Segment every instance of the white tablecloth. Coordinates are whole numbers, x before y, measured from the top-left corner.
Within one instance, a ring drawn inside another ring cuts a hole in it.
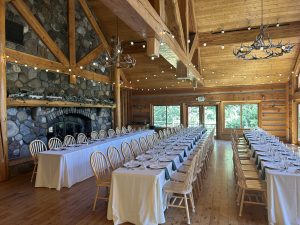
[[[269,224],[274,225],[300,225],[300,174],[283,174],[277,171],[267,170],[266,174],[267,178],[268,208],[268,214]]]
[[[300,174],[295,172],[299,167],[290,166],[287,172],[282,172],[278,165],[278,162],[273,162],[266,148],[266,144],[262,144],[257,141],[253,141],[250,135],[245,135],[251,145],[251,149],[255,155],[257,162],[261,166],[262,172],[265,168],[266,179],[267,183],[267,198],[268,208],[268,219],[270,225],[300,225]]]
[[[93,176],[93,173],[90,164],[90,155],[95,151],[100,151],[105,154],[109,146],[113,146],[120,149],[122,142],[126,141],[129,142],[133,139],[137,139],[141,137],[145,137],[147,135],[153,134],[154,130],[146,130],[148,131],[137,132],[130,134],[110,139],[106,139],[105,141],[98,141],[94,143],[87,145],[83,145],[74,149],[67,150],[61,151],[50,151],[39,153],[38,158],[38,166],[35,187],[42,187],[55,188],[59,190],[63,187],[70,187],[75,184]]]
[[[124,168],[119,168],[113,172],[109,200],[107,215],[108,220],[113,220],[115,225],[128,222],[138,225],[155,225],[165,223],[165,219],[164,212],[166,208],[166,203],[164,197],[163,187],[166,182],[164,170],[154,170],[141,168],[132,170]],[[184,150],[188,156],[194,149],[187,150],[187,146],[181,148],[183,149],[181,155],[183,159]],[[182,164],[179,159],[179,156],[174,156],[174,160],[177,168]],[[174,172],[172,169],[172,164],[170,161],[167,166],[170,177]],[[191,147],[194,140],[191,140]]]

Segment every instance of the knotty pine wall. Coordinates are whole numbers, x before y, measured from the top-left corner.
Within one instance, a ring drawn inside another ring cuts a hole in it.
[[[230,129],[224,129],[224,104],[229,103],[238,103],[240,102],[259,103],[259,124],[262,128],[283,139],[287,139],[289,131],[289,109],[288,94],[287,90],[288,86],[285,84],[277,84],[275,85],[243,86],[234,87],[212,88],[199,88],[200,90],[191,91],[187,92],[186,90],[168,91],[143,91],[133,91],[128,100],[126,100],[129,105],[127,112],[127,124],[143,124],[152,123],[152,118],[151,105],[181,105],[182,113],[181,123],[187,124],[187,106],[192,105],[217,105],[218,111],[218,116],[217,137],[220,139],[230,139]],[[197,102],[196,99],[199,96],[205,96],[206,100],[202,103]]]

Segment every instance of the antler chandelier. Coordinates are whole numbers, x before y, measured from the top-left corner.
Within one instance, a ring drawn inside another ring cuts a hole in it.
[[[268,59],[276,57],[282,56],[283,54],[290,53],[295,45],[290,43],[283,44],[281,40],[278,44],[273,44],[271,39],[270,39],[269,35],[266,37],[265,33],[268,27],[263,25],[263,0],[261,0],[261,20],[260,33],[256,36],[255,40],[251,45],[247,45],[241,44],[240,48],[236,49],[233,50],[233,53],[237,58],[245,60],[257,60]],[[266,38],[268,40],[265,42]]]
[[[117,20],[117,37],[111,39],[114,46],[112,50],[112,54],[110,55],[108,55],[105,57],[106,58],[101,60],[101,65],[107,68],[107,67],[111,67],[114,66],[117,68],[131,68],[135,66],[136,62],[136,61],[133,57],[128,54],[124,54],[123,56],[123,51],[119,37],[118,32],[118,17]]]

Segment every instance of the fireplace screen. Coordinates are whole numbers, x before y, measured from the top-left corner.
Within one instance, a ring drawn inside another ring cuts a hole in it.
[[[56,118],[48,128],[48,139],[53,138],[51,137],[56,137],[62,140],[63,140],[66,135],[71,135],[75,137],[76,138],[79,133],[91,134],[90,133],[92,129],[91,126],[91,120],[85,116],[73,114],[66,114],[68,115],[63,115]]]

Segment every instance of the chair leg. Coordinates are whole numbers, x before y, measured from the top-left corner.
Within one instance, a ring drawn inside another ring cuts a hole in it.
[[[189,207],[188,209],[188,205],[187,198],[186,194],[184,194],[185,206],[187,217],[187,223],[190,224]]]
[[[31,183],[33,181],[34,175],[36,172],[37,163],[36,165],[35,163],[34,167],[31,178]]]
[[[98,198],[99,188],[101,187],[97,187],[97,189],[94,201],[93,207],[93,211],[95,211],[96,205]]]
[[[240,217],[242,214],[242,213],[244,202],[245,190],[243,189],[242,193],[240,206],[239,215]]]
[[[192,208],[193,213],[195,213],[195,206],[194,199],[192,191],[189,195],[190,195],[190,200]]]

